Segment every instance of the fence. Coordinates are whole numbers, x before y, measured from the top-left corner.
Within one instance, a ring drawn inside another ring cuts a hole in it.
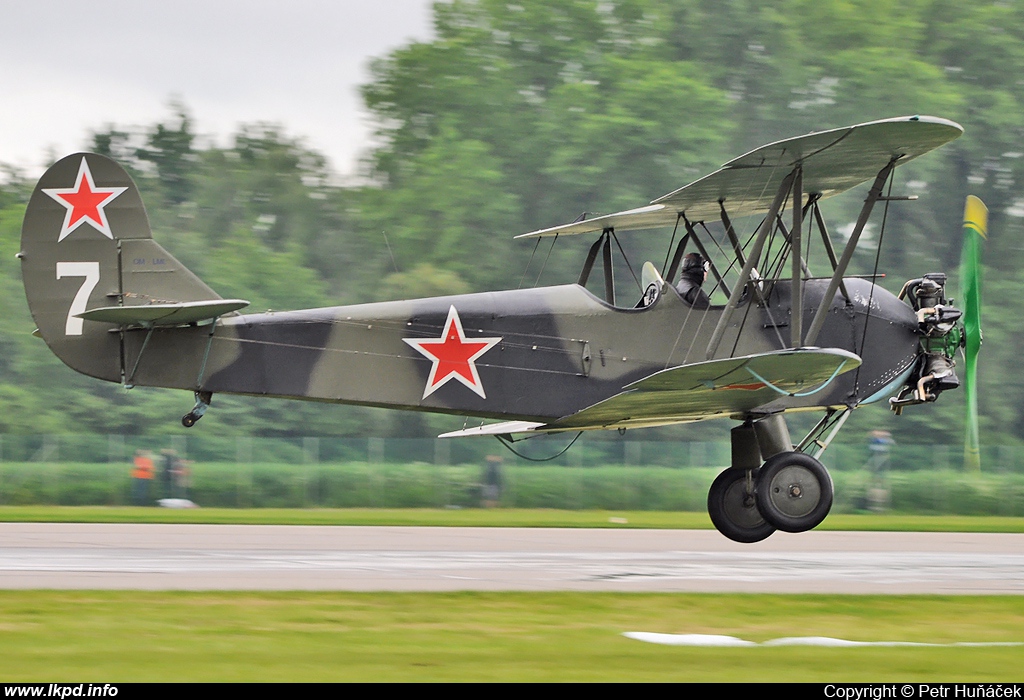
[[[194,460],[188,497],[206,507],[471,507],[480,505],[483,458],[497,446],[489,441],[476,453],[450,440],[297,438],[281,439],[243,437],[215,441],[181,437],[7,436],[0,438],[0,504],[124,505],[131,501],[130,460],[136,449],[174,449],[180,457]],[[501,506],[543,508],[701,511],[705,506],[707,490],[716,473],[729,464],[728,443],[596,441],[576,447],[553,463],[534,465],[510,456],[504,460]],[[991,447],[985,454],[983,474],[966,474],[953,468],[960,454],[950,447],[895,446],[884,474],[864,468],[868,449],[834,445],[825,456],[837,487],[834,512],[851,512],[867,507],[871,490],[883,485],[893,510],[904,512],[979,514],[1024,516],[1024,481],[1019,448]],[[151,498],[181,494],[163,493],[159,478]]]
[[[324,463],[363,462],[374,464],[400,464],[421,463],[439,465],[482,464],[487,455],[502,454],[510,464],[520,459],[506,452],[496,441],[482,438],[451,439],[361,438],[267,438],[244,436],[177,435],[157,436],[87,435],[0,435],[0,462],[129,463],[136,449],[155,451],[174,449],[181,457],[202,463],[266,463],[300,465]],[[545,465],[579,467],[606,465],[679,468],[698,467],[724,468],[731,462],[729,442],[661,441],[587,437],[581,438],[570,450]],[[893,471],[955,471],[962,466],[962,447],[955,445],[896,445],[891,448],[886,469]],[[1024,473],[1024,445],[984,446],[982,458],[985,473]],[[833,444],[822,458],[827,468],[836,471],[864,468],[870,460],[866,444]],[[516,449],[537,460],[557,453],[572,439],[572,434],[547,436],[515,444]]]

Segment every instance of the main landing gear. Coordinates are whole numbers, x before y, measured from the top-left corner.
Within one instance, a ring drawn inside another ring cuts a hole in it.
[[[827,470],[816,458],[794,449],[782,414],[775,414],[756,422],[748,421],[732,431],[732,466],[718,475],[708,492],[708,510],[713,524],[723,535],[737,542],[749,543],[763,540],[777,530],[788,532],[803,532],[814,528],[826,518],[833,501],[833,485]],[[761,456],[771,455],[760,465]]]

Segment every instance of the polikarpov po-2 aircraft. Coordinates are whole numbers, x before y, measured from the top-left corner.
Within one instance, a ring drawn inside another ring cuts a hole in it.
[[[873,283],[873,277],[843,276],[875,204],[890,198],[883,191],[895,168],[960,136],[961,126],[936,117],[902,117],[820,132],[769,144],[731,161],[715,172],[640,208],[524,234],[524,238],[597,234],[576,284],[285,312],[239,314],[248,301],[222,298],[153,240],[139,191],[125,170],[107,157],[78,153],[59,160],[43,175],[31,197],[23,225],[21,258],[27,299],[40,336],[63,362],[81,373],[125,385],[191,389],[197,402],[181,422],[190,427],[204,414],[216,393],[256,395],[448,413],[501,422],[476,425],[444,436],[531,434],[656,426],[727,416],[740,422],[732,431],[732,464],[712,484],[707,504],[715,527],[734,541],[757,542],[778,529],[795,533],[817,527],[832,506],[833,482],[818,458],[855,407],[892,396],[894,408],[934,400],[941,391],[958,385],[952,355],[960,343],[959,311],[946,304],[943,274],[930,274],[909,282],[899,298]],[[612,246],[621,231],[674,227],[663,269],[644,263],[637,292],[619,303],[613,279]],[[844,248],[836,254],[818,203],[866,181],[874,181]],[[687,251],[699,252],[725,305],[690,306],[671,284]],[[790,438],[785,412],[823,410],[821,421],[797,444]],[[830,270],[818,278],[807,269],[807,246],[818,237]],[[603,263],[605,299],[584,287],[599,257]],[[742,241],[731,219],[763,216],[755,230]]]

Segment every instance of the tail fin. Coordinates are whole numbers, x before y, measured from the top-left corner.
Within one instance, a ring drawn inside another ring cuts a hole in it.
[[[124,360],[123,329],[126,324],[82,318],[82,314],[102,308],[162,305],[219,300],[219,296],[153,240],[140,192],[125,169],[110,159],[99,155],[78,153],[61,159],[45,172],[32,194],[23,223],[20,254],[26,298],[40,335],[54,353],[67,365],[82,373],[112,381],[123,381]]]

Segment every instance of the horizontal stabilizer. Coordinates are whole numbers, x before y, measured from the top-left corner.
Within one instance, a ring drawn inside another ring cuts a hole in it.
[[[116,306],[96,308],[74,315],[85,320],[112,323],[124,326],[136,325],[144,327],[181,325],[208,321],[243,308],[249,305],[249,301],[237,299],[217,299],[217,300],[126,306]]]

